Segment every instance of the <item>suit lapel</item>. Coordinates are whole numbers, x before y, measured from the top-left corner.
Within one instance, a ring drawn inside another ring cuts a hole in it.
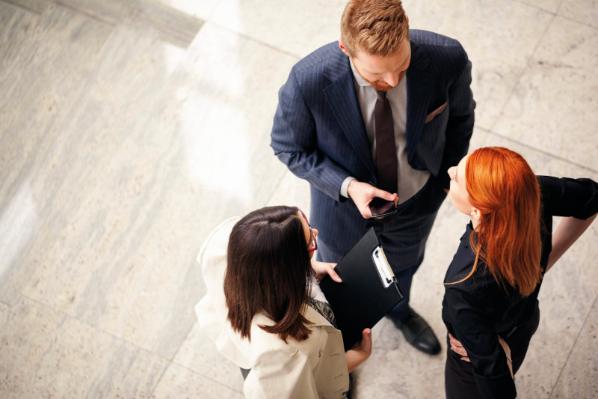
[[[376,175],[375,168],[370,151],[370,144],[366,134],[360,108],[356,96],[352,73],[347,61],[347,68],[338,78],[324,90],[325,97],[334,115],[342,130],[353,147],[360,160],[372,175]]]
[[[412,61],[407,73],[407,118],[406,125],[407,149],[410,154],[414,151],[420,138],[428,108],[432,95],[433,84],[428,66],[429,61],[417,46],[412,41]]]

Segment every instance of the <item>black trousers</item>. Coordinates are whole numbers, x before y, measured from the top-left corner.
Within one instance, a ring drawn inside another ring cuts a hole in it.
[[[445,391],[447,399],[479,399],[481,397],[475,382],[471,363],[461,360],[459,355],[451,350],[447,334],[447,359],[445,365]],[[539,324],[539,309],[536,305],[535,310],[529,319],[524,323],[519,325],[503,338],[508,344],[511,351],[512,364],[514,374],[517,372],[522,364],[528,349],[531,339]]]

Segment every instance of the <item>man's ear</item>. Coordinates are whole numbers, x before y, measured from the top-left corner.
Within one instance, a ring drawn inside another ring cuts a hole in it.
[[[350,57],[350,55],[348,49],[344,43],[339,39],[338,43],[339,47],[340,50],[346,55]]]

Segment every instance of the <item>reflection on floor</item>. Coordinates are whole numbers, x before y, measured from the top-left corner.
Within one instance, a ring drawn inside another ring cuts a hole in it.
[[[221,358],[196,328],[192,306],[206,291],[194,259],[203,239],[220,220],[269,204],[293,204],[309,210],[308,185],[291,175],[272,155],[268,138],[278,90],[293,64],[303,55],[338,36],[338,22],[344,1],[297,0],[281,3],[274,0],[107,0],[1,0],[0,5],[0,279],[0,398],[157,397],[242,397],[240,372]],[[505,145],[523,153],[539,174],[598,177],[596,93],[598,89],[598,8],[592,0],[507,1],[446,0],[431,2],[404,1],[413,27],[438,31],[461,40],[473,62],[477,120],[472,146]],[[541,296],[542,323],[516,381],[523,398],[588,398],[598,396],[598,357],[593,353],[598,344],[598,270],[596,266],[598,229],[595,225],[547,277]],[[443,396],[443,356],[427,357],[412,350],[391,324],[384,320],[374,329],[375,354],[357,374],[356,398],[435,398]],[[413,306],[430,321],[439,336],[445,333],[440,317],[441,281],[466,220],[444,203],[429,242],[427,257],[414,282]]]

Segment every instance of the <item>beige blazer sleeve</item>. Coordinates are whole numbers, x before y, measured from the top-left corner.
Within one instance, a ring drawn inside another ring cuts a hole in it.
[[[249,399],[305,399],[315,399],[319,397],[314,379],[313,371],[306,354],[297,350],[275,350],[262,353],[256,366],[252,369],[244,383],[244,396]]]

